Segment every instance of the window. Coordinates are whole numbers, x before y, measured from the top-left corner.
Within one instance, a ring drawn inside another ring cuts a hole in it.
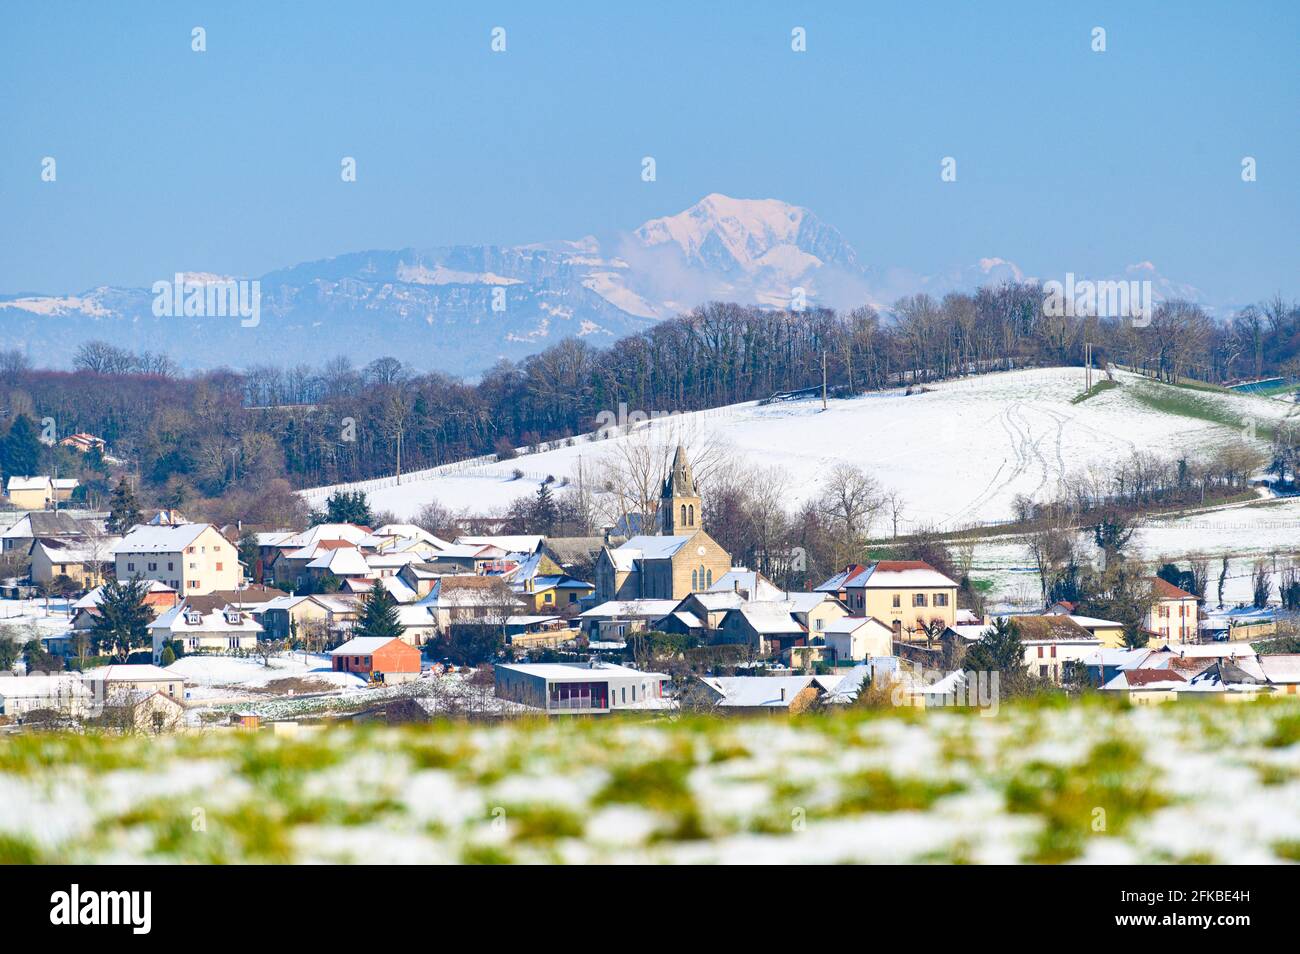
[[[901,608],[901,594],[894,594],[892,600],[892,606],[895,608]]]
[[[217,572],[221,572],[223,569],[223,563],[217,561],[215,568]]]
[[[195,589],[200,588],[200,580],[194,580],[190,582],[190,587]]]
[[[134,563],[133,563],[128,562],[127,567],[128,571],[134,571],[135,567]]]
[[[713,575],[711,569],[707,571],[707,581],[706,585],[711,588],[713,584]]]
[[[688,509],[689,521],[689,526],[694,526],[695,519],[695,511],[693,505],[689,505]]]
[[[152,572],[157,570],[157,564],[152,562],[148,563],[148,570]]]
[[[1044,658],[1044,647],[1040,645],[1037,648],[1037,654],[1039,658]]]
[[[169,572],[174,570],[174,563],[172,562],[168,562],[168,568]]]
[[[936,593],[934,596],[934,600],[933,605],[937,607],[948,605],[948,594],[944,593]]]
[[[684,503],[681,507],[681,517],[680,522],[682,526],[685,526],[687,522],[687,507]]]
[[[912,603],[913,607],[923,607],[927,605],[927,598],[925,593],[913,594],[913,601]]]
[[[698,570],[692,570],[692,582],[691,587],[694,592],[700,589],[698,578]]]
[[[191,546],[186,548],[186,553],[190,554],[194,554],[196,552],[195,547]]]
[[[1051,648],[1050,654],[1052,658],[1057,658],[1057,648],[1054,644]]]

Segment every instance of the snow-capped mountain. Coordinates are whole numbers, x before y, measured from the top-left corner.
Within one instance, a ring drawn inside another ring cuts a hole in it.
[[[246,366],[264,362],[315,363],[341,353],[358,363],[392,354],[415,366],[474,376],[501,358],[518,359],[573,335],[601,345],[714,299],[769,307],[887,305],[902,295],[923,291],[936,295],[1026,277],[1014,263],[995,257],[927,277],[899,269],[866,269],[840,233],[807,209],[773,199],[738,199],[714,193],[678,214],[653,219],[633,230],[602,239],[555,240],[517,247],[471,246],[355,252],[260,275],[259,314],[246,319],[181,308],[179,301],[239,278],[200,272],[166,272],[159,282],[184,284],[175,308],[159,308],[155,289],[102,287],[75,294],[0,296],[0,348],[25,347],[36,364],[67,367],[78,344],[98,337],[135,350],[168,351],[183,367]],[[1144,262],[1130,267],[1131,277],[1152,277],[1155,267]]]

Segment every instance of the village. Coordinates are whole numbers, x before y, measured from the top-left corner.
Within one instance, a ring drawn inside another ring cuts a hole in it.
[[[875,559],[790,590],[736,561],[705,529],[708,514],[685,446],[665,452],[653,526],[607,527],[598,535],[567,537],[534,533],[437,535],[415,524],[364,525],[323,515],[309,527],[269,529],[191,522],[175,509],[141,513],[124,479],[106,515],[68,507],[77,481],[11,474],[2,552],[27,571],[0,583],[0,646],[8,673],[0,677],[0,732],[51,729],[145,732],[252,730],[292,732],[340,721],[416,723],[439,717],[497,720],[527,716],[795,714],[842,706],[961,707],[993,712],[1010,699],[1032,693],[1095,694],[1139,705],[1196,700],[1235,702],[1300,692],[1300,652],[1279,633],[1282,607],[1211,609],[1188,570],[1141,577],[1137,622],[1088,616],[1069,599],[1051,599],[1032,612],[963,605],[970,588],[923,559]],[[329,509],[343,514],[361,500],[339,490]],[[89,434],[70,439],[102,454],[103,442]]]

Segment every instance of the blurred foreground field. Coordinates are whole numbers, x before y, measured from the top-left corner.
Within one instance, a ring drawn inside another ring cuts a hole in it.
[[[784,719],[526,720],[490,725],[451,723],[407,729],[332,728],[288,738],[240,732],[154,737],[62,734],[9,736],[0,742],[0,862],[32,862],[570,862],[1255,862],[1300,861],[1300,701],[1125,708],[1105,701],[1005,704],[994,717],[956,711],[843,711]]]

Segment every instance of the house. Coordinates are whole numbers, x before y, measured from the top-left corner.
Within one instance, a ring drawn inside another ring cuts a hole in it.
[[[1177,671],[1166,669],[1131,669],[1120,671],[1100,688],[1104,691],[1122,694],[1128,701],[1136,705],[1150,704],[1176,700],[1180,690],[1186,690],[1189,681]]]
[[[807,627],[792,616],[792,603],[785,601],[759,602],[750,600],[738,608],[727,612],[716,634],[717,642],[748,645],[760,656],[780,656],[796,646],[808,645]]]
[[[543,710],[549,714],[597,714],[626,709],[665,708],[669,705],[662,692],[669,677],[663,673],[644,672],[628,667],[593,660],[587,664],[497,664],[494,668],[496,697]]]
[[[710,703],[721,711],[735,714],[752,713],[778,714],[803,712],[812,707],[827,691],[826,682],[818,676],[766,676],[700,677],[699,681],[706,703]],[[840,676],[833,679],[838,684]]]
[[[1124,623],[1086,616],[1061,611],[1066,604],[1062,602],[1055,605],[1047,611],[1046,615],[1056,615],[1068,618],[1089,632],[1101,641],[1103,646],[1110,648],[1123,648],[1125,644]]]
[[[913,640],[925,638],[927,632],[935,634],[955,624],[957,583],[922,561],[879,561],[864,567],[852,566],[816,588],[818,592],[830,593],[842,599],[851,615],[874,617],[892,627],[897,639]]]
[[[761,573],[742,567],[732,567],[724,574],[707,588],[706,592],[715,594],[730,593],[738,595],[744,600],[771,601],[785,598],[786,592]]]
[[[210,653],[215,654],[254,650],[264,629],[247,612],[232,608],[211,610],[205,613],[189,607],[182,602],[162,614],[148,626],[152,636],[153,658],[155,665],[161,661],[164,643],[170,640],[179,640],[187,653]]]
[[[846,660],[861,661],[878,657],[889,657],[893,655],[893,631],[891,627],[872,617],[857,617],[845,616],[829,623],[821,633],[826,645],[832,652],[835,661]]]
[[[52,711],[67,717],[81,717],[89,711],[93,703],[92,694],[78,675],[65,673],[21,675],[0,675],[0,715],[22,720],[35,711]]]
[[[15,476],[8,477],[6,492],[12,506],[18,509],[31,510],[44,510],[56,500],[52,480],[47,476]]]
[[[438,631],[435,619],[427,607],[419,605],[398,605],[397,610],[398,620],[402,628],[401,640],[413,646],[421,646],[438,635]]]
[[[1146,621],[1146,628],[1159,635],[1161,639],[1184,643],[1194,643],[1199,642],[1198,597],[1158,577],[1150,579],[1154,601]]]
[[[33,584],[50,584],[60,577],[67,577],[81,590],[96,587],[103,583],[106,569],[113,561],[112,549],[122,538],[114,536],[96,538],[84,537],[71,539],[55,538],[37,538],[32,544],[28,554],[30,562],[30,576]]]
[[[98,451],[102,454],[106,449],[106,443],[104,439],[84,432],[80,432],[61,439],[58,443],[62,446],[85,453],[93,449]]]
[[[444,540],[414,524],[388,524],[375,529],[371,535],[377,540],[376,550],[381,551],[395,547],[404,542],[417,541],[433,551],[445,549],[451,545],[448,541]]]
[[[177,604],[179,598],[176,591],[162,582],[154,580],[146,582],[143,602],[152,612],[155,618],[163,612]],[[103,587],[99,585],[71,604],[79,612],[96,609],[103,598]]]
[[[1261,655],[1257,657],[1258,664],[1269,684],[1274,687],[1274,692],[1285,695],[1300,695],[1300,654],[1275,654]]]
[[[312,595],[291,596],[287,595],[275,598],[262,605],[260,613],[260,621],[267,639],[276,641],[297,638],[305,638],[313,626],[319,626],[322,635],[328,631],[329,611],[319,597]]]
[[[237,549],[211,524],[194,523],[177,526],[136,526],[112,548],[117,579],[126,580],[136,577],[164,582],[184,597],[209,593],[219,590],[234,590],[240,583],[242,576]]]
[[[98,702],[109,703],[115,696],[125,693],[143,693],[149,696],[158,693],[177,701],[184,700],[184,681],[182,677],[155,665],[143,664],[111,664],[86,671],[83,675],[83,680]]]
[[[503,576],[515,594],[526,603],[530,613],[547,613],[572,607],[576,609],[580,602],[595,592],[595,587],[591,584],[568,575],[546,554],[540,551],[530,555],[513,570]]]
[[[345,580],[341,586],[338,592],[355,595],[364,598],[377,586],[387,591],[398,604],[405,604],[417,602],[418,598],[416,592],[399,577],[394,575],[388,575],[366,579],[352,578]],[[367,558],[368,564],[371,559]]]
[[[496,547],[506,553],[515,553],[529,555],[536,553],[541,547],[545,539],[544,535],[525,534],[523,535],[463,535],[455,537],[454,544],[459,546]]]
[[[185,718],[185,707],[182,702],[160,691],[135,690],[115,692],[105,701],[101,713],[104,725],[110,728],[143,733],[158,733],[178,730],[183,727]]]
[[[74,540],[102,534],[102,523],[94,520],[79,520],[64,512],[53,511],[29,513],[20,518],[0,536],[0,548],[6,553],[14,551],[27,553],[36,538],[55,538],[67,540]]]
[[[679,601],[690,593],[708,589],[731,569],[731,556],[703,530],[702,503],[683,447],[678,445],[669,475],[663,484],[659,505],[659,535],[637,535],[616,548],[603,547],[596,563],[596,602],[636,599],[668,599]]]
[[[1083,665],[1084,660],[1103,647],[1102,641],[1067,616],[1043,615],[1019,615],[1008,618],[1014,623],[1024,648],[1024,660],[1031,674],[1059,683],[1068,674],[1067,670],[1074,665]]]
[[[503,624],[507,616],[519,614],[526,605],[514,596],[507,584],[496,578],[484,576],[444,576],[435,581],[427,596],[415,604],[431,613],[438,632],[445,635],[453,625],[466,623],[479,624],[490,623]]]
[[[418,677],[421,666],[421,652],[401,639],[393,637],[355,637],[330,651],[333,671],[361,674],[377,681],[394,682],[405,681],[412,677]]]
[[[583,612],[578,617],[582,630],[589,639],[608,642],[620,642],[629,633],[653,629],[659,621],[672,613],[677,604],[674,600],[654,599],[618,600],[608,601]]]
[[[556,647],[573,640],[578,636],[578,631],[570,626],[563,617],[551,615],[521,615],[509,617],[506,622],[506,633],[511,646],[515,648]]]
[[[271,578],[280,587],[301,588],[306,578],[306,565],[328,549],[347,547],[359,548],[372,536],[369,528],[347,523],[319,524],[299,533],[275,531],[257,534],[259,553],[264,575]]]

